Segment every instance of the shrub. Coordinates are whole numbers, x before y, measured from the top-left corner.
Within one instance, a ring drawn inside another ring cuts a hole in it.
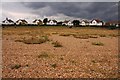
[[[38,36],[40,37],[35,37],[27,38],[16,40],[14,41],[17,42],[22,42],[26,44],[39,44],[43,43],[47,41],[49,41],[48,36]]]
[[[63,33],[58,36],[70,36],[72,34],[67,34]]]
[[[84,39],[88,39],[90,37],[87,35],[74,35],[75,38]]]
[[[106,35],[105,34],[101,34],[98,36],[102,37],[106,37]]]
[[[63,57],[61,57],[60,60],[63,60]]]
[[[92,45],[94,45],[103,46],[104,44],[100,42],[93,42]]]
[[[45,52],[41,53],[43,54],[38,55],[38,58],[46,58],[50,56]]]
[[[90,35],[89,38],[98,38],[98,36],[96,36]]]
[[[52,42],[52,43],[54,46],[55,47],[62,47],[62,46],[57,40],[56,42]]]
[[[57,66],[57,64],[51,64],[51,67],[56,68]]]
[[[17,64],[15,65],[14,65],[10,68],[13,69],[17,69],[21,67],[21,65]]]

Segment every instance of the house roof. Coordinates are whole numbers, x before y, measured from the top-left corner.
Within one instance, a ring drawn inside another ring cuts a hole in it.
[[[98,19],[93,19],[91,22],[94,20],[98,23],[100,22],[104,22]]]
[[[85,20],[83,20],[80,22],[84,21],[85,23],[89,23],[89,21]]]
[[[9,22],[12,23],[14,23],[14,21],[10,19],[6,18],[7,19],[3,21],[2,21],[4,24],[6,20]]]
[[[57,21],[55,20],[50,20],[47,22],[54,21],[52,22],[57,23]]]
[[[66,20],[62,23],[67,23],[71,20]]]
[[[32,22],[35,23],[37,21],[42,22],[40,19],[36,19]]]
[[[24,19],[20,19],[15,22],[18,23],[20,21],[27,23],[29,23]]]

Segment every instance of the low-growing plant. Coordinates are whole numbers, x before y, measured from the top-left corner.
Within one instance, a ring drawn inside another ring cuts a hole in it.
[[[53,42],[51,43],[55,46],[53,47],[63,47],[60,42],[56,41],[57,42]]]
[[[113,34],[109,34],[109,36],[113,37],[117,37],[119,35]]]
[[[72,34],[69,34],[65,33],[67,34],[63,33],[58,36],[70,36]]]
[[[57,64],[53,63],[55,64],[51,64],[51,67],[56,68],[57,66]]]
[[[63,57],[61,57],[60,60],[63,60]]]
[[[93,60],[90,62],[96,63],[98,61]]]
[[[92,42],[92,45],[103,46],[104,44],[100,42]]]
[[[90,35],[89,38],[98,38],[98,36],[92,35]]]
[[[48,58],[49,56],[46,52],[42,52],[39,56],[38,54],[38,58]]]
[[[59,34],[57,32],[53,32],[52,34]]]
[[[18,64],[14,64],[16,65],[11,66],[11,69],[17,69],[21,67],[22,66]]]
[[[76,38],[83,39],[89,39],[89,36],[87,35],[72,35]]]
[[[26,44],[39,44],[43,43],[47,41],[49,41],[48,36],[38,36],[40,37],[36,36],[38,37],[33,37],[21,39],[15,40],[15,42],[22,42]]]
[[[102,37],[106,37],[106,35],[105,34],[101,34],[98,36]]]

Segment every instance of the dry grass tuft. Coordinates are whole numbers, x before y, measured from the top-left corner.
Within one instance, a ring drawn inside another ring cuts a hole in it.
[[[92,45],[103,46],[104,46],[104,44],[100,42],[92,42]]]
[[[55,47],[63,47],[61,43],[57,41],[56,42],[52,42],[52,43],[54,46]]]
[[[58,36],[70,36],[72,34],[63,33]]]
[[[38,58],[48,58],[49,57],[48,53],[44,52],[42,52],[39,56],[38,54]]]
[[[72,35],[76,38],[83,39],[89,39],[89,36],[87,35]]]
[[[50,65],[52,66],[50,67],[56,68],[57,66],[57,64],[55,63]]]
[[[19,69],[21,66],[22,65],[16,64],[12,66],[11,65],[11,69]]]
[[[21,39],[15,40],[15,42],[22,42],[26,44],[39,44],[49,41],[48,36],[39,36],[35,37],[29,37]]]

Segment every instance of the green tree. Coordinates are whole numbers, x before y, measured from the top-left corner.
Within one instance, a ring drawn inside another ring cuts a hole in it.
[[[74,26],[79,26],[80,21],[78,20],[73,20],[73,22],[72,22]]]
[[[46,25],[48,21],[48,18],[45,18],[43,21],[44,25]]]

